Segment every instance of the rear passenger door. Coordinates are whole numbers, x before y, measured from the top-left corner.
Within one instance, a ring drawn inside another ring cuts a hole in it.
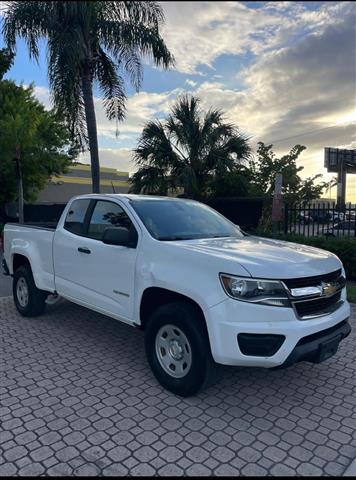
[[[91,199],[77,199],[72,202],[67,212],[63,226],[59,224],[55,232],[53,243],[53,257],[55,277],[55,287],[59,295],[70,298],[77,299],[83,298],[81,291],[81,287],[82,279],[85,273],[86,263],[85,256],[79,254],[78,249],[82,247],[85,240],[86,232],[86,227],[90,211]]]

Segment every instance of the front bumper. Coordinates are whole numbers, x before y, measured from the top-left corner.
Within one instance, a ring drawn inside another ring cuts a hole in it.
[[[319,363],[329,358],[336,353],[340,341],[347,337],[352,331],[347,319],[335,326],[317,333],[302,338],[298,343],[286,360],[281,366],[275,368],[284,368],[301,361],[308,361],[314,363]]]
[[[295,362],[304,360],[311,361],[318,361],[317,354],[320,345],[325,343],[342,333],[339,339],[340,341],[348,335],[349,323],[342,331],[335,334],[330,339],[327,330],[335,327],[347,320],[350,315],[350,307],[346,299],[346,289],[342,289],[342,305],[333,312],[320,317],[304,320],[298,319],[292,308],[285,308],[250,304],[246,302],[241,302],[229,298],[212,307],[205,312],[212,354],[215,361],[220,364],[240,366],[265,367],[270,368],[290,365]],[[241,351],[238,339],[239,334],[243,334],[247,337],[253,335],[267,335],[267,339],[285,337],[275,352],[269,352],[268,356],[263,354],[255,355],[245,354]],[[310,342],[304,338],[315,334],[321,338],[312,338]]]

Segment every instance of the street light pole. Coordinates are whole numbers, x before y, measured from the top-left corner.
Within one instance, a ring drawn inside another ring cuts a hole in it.
[[[346,186],[346,167],[345,163],[343,159],[340,159],[338,163],[338,173],[337,194],[337,208],[339,212],[344,211],[345,209]]]

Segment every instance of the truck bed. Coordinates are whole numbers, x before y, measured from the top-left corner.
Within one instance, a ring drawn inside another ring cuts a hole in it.
[[[52,249],[53,240],[55,233],[56,225],[52,223],[6,223],[4,229],[4,257],[10,273],[13,274],[13,268],[14,262],[19,261],[19,256],[25,257],[30,263],[35,282],[38,288],[50,291],[54,291],[54,275]]]
[[[55,230],[57,226],[57,222],[27,222],[23,223],[7,223],[7,225],[24,227],[36,229],[47,230],[53,231]]]

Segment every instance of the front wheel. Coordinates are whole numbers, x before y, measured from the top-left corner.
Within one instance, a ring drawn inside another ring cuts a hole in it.
[[[13,279],[13,296],[16,308],[23,316],[32,317],[40,315],[45,310],[45,302],[47,295],[47,293],[37,288],[34,281],[31,269],[29,266],[25,265],[20,267],[15,271]]]
[[[175,394],[186,397],[196,394],[208,385],[212,379],[214,370],[214,362],[212,358],[205,322],[200,312],[194,306],[184,302],[174,302],[160,307],[152,314],[148,322],[145,333],[145,343],[147,358],[154,375],[162,386]]]

